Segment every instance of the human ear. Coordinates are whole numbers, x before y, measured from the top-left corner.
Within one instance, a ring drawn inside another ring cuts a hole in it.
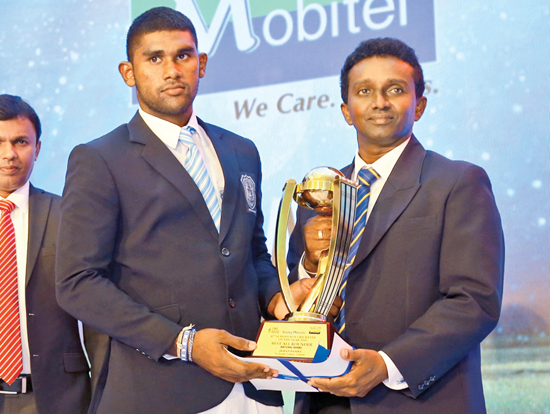
[[[128,62],[124,61],[119,64],[118,68],[120,73],[123,78],[124,82],[129,86],[132,87],[136,85],[134,74],[133,66],[131,62]]]

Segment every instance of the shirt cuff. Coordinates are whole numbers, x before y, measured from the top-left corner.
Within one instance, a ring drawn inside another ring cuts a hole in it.
[[[303,253],[298,267],[298,278],[299,280],[306,279],[314,277],[316,277],[316,274],[307,271],[304,266],[305,253]]]
[[[382,357],[386,365],[388,373],[388,379],[382,382],[384,385],[391,389],[396,390],[401,390],[405,389],[409,387],[404,378],[398,369],[389,356],[382,351],[377,351]]]
[[[168,360],[179,359],[181,359],[177,356],[176,356],[169,354],[164,354],[163,357],[164,358]],[[176,342],[179,344],[181,341],[185,329],[183,329],[178,335]]]

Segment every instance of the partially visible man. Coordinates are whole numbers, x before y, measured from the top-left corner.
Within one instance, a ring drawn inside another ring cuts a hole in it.
[[[91,392],[88,364],[80,342],[77,320],[61,309],[57,303],[55,293],[55,253],[60,211],[60,198],[30,185],[29,178],[41,147],[41,124],[34,110],[19,97],[5,94],[0,96],[0,373],[0,414],[51,414],[86,413],[89,405]]]
[[[372,39],[362,43],[347,59],[341,72],[342,111],[347,123],[357,130],[358,149],[354,161],[342,170],[345,175],[361,182],[365,195],[361,198],[369,208],[356,220],[356,228],[363,226],[357,237],[358,249],[340,293],[345,301],[335,322],[344,338],[357,349],[343,353],[343,357],[354,362],[351,371],[342,377],[329,379],[314,378],[309,383],[327,393],[300,396],[297,411],[305,413],[432,414],[448,413],[479,414],[486,412],[482,387],[480,363],[480,343],[496,325],[500,314],[504,261],[504,246],[501,222],[487,174],[479,167],[466,162],[449,160],[434,152],[425,150],[412,133],[414,122],[420,119],[426,106],[422,70],[412,49],[397,39]],[[295,267],[294,273],[316,270],[320,252],[328,248],[331,219],[300,208],[296,228],[291,238],[289,265]]]
[[[106,333],[111,337],[110,349],[92,403],[91,412],[103,414],[124,413],[140,414],[167,413],[281,413],[282,398],[278,392],[257,391],[247,380],[254,378],[265,378],[278,374],[264,365],[242,363],[227,352],[228,346],[243,351],[253,351],[261,314],[284,316],[286,309],[280,295],[277,276],[266,247],[261,206],[261,165],[257,149],[251,141],[199,119],[192,110],[200,79],[205,75],[207,56],[198,52],[196,33],[191,21],[181,13],[164,6],[147,11],[133,21],[127,36],[127,60],[118,66],[126,85],[136,88],[140,108],[132,120],[99,139],[76,147],[70,156],[63,198],[57,266],[57,293],[60,304],[69,312],[93,328]]]

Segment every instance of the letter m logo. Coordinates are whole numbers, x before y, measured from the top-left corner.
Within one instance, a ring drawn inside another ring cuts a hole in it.
[[[259,46],[261,40],[253,33],[252,21],[250,11],[249,0],[220,0],[214,14],[214,16],[209,26],[206,23],[197,4],[196,0],[175,0],[176,4],[176,9],[186,15],[194,24],[199,42],[199,50],[211,56],[215,54],[219,42],[231,17],[232,17],[235,36],[235,42],[238,50],[244,52],[251,52]],[[209,0],[212,4],[213,0]]]
[[[219,0],[216,7],[216,0],[132,0],[131,6],[132,10],[132,20],[148,9],[159,6],[171,7],[185,14],[192,22],[195,27],[199,43],[199,50],[213,57],[228,23],[232,17],[234,29],[235,43],[238,50],[242,52],[253,52],[260,44],[260,39],[254,34],[250,9],[249,0]],[[205,15],[212,16],[210,24],[206,24]]]

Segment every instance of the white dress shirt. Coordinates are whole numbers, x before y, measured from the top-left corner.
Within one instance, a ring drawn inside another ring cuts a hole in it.
[[[192,127],[199,133],[193,135],[193,140],[197,146],[216,192],[221,210],[225,181],[223,171],[218,156],[210,139],[204,130],[198,123],[195,113],[193,112],[187,125]],[[238,382],[224,401],[218,405],[202,413],[205,414],[282,414],[282,407],[273,407],[264,405],[246,396],[242,384]],[[161,140],[184,167],[188,147],[179,141],[180,132],[182,128],[174,124],[156,117],[147,113],[140,108],[139,112],[141,117],[154,134]],[[176,359],[177,357],[169,355],[163,355],[167,359]]]
[[[223,171],[218,156],[210,139],[200,125],[194,112],[193,112],[187,125],[192,127],[199,133],[193,135],[193,139],[200,153],[217,195],[220,208],[222,207],[222,201],[225,182]],[[180,132],[182,128],[177,125],[154,116],[147,113],[140,108],[139,112],[143,120],[152,131],[167,147],[175,156],[182,165],[184,165],[188,148],[188,146],[179,141]]]
[[[367,164],[360,156],[358,150],[355,156],[354,163],[354,169],[351,178],[356,182],[359,171],[363,168],[373,168],[379,174],[380,178],[375,181],[371,186],[369,201],[366,220],[367,222],[379,196],[386,182],[399,158],[410,140],[410,136],[407,140],[381,157],[372,164]],[[383,382],[387,387],[396,390],[408,388],[408,384],[404,380],[403,376],[388,355],[381,351],[379,351],[386,365],[388,373],[388,379]],[[303,255],[298,270],[299,278],[301,279],[310,277],[303,266]]]
[[[23,361],[23,367],[22,374],[31,374],[30,357],[27,328],[26,305],[26,274],[29,228],[29,216],[28,212],[29,206],[29,181],[12,193],[5,199],[13,202],[16,206],[10,215],[13,223],[15,234],[18,283],[18,290],[20,321],[21,337]],[[4,199],[1,195],[0,199]]]

